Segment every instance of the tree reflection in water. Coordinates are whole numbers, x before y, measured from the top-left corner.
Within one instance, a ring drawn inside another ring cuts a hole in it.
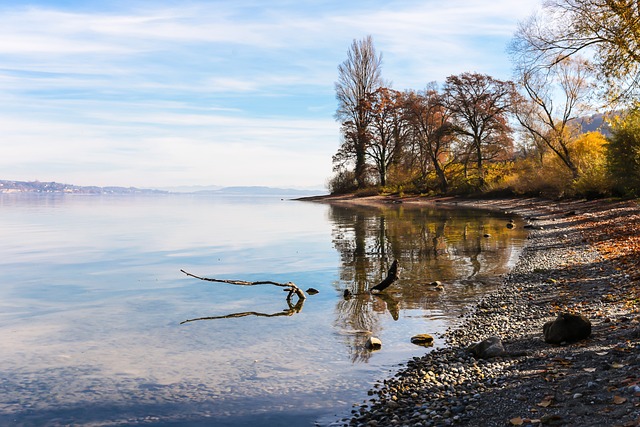
[[[509,217],[488,211],[403,205],[359,206],[333,204],[329,212],[333,227],[333,243],[341,257],[340,279],[335,285],[340,294],[347,288],[353,295],[337,302],[335,327],[342,331],[354,362],[367,361],[371,354],[365,346],[368,335],[380,333],[380,320],[386,315],[398,320],[404,310],[416,309],[440,313],[461,310],[465,302],[470,302],[495,283],[500,275],[506,272],[520,250],[527,233],[522,227],[506,228]],[[367,291],[384,278],[393,259],[399,260],[399,280],[379,295],[372,295]],[[426,284],[437,280],[445,282],[445,292],[439,292]]]

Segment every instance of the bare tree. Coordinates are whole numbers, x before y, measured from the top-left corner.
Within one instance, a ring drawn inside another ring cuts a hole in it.
[[[398,156],[402,149],[406,138],[407,126],[403,114],[403,96],[401,92],[382,87],[377,90],[372,94],[371,103],[372,120],[370,126],[370,141],[366,150],[368,157],[372,159],[378,174],[380,186],[386,185],[388,169]]]
[[[610,100],[615,101],[633,97],[640,88],[640,3],[636,0],[546,0],[542,11],[520,24],[511,47],[512,52],[519,53],[534,64],[548,68],[579,52],[591,58],[598,72],[601,86],[609,96]]]
[[[407,117],[411,127],[422,176],[426,176],[428,172],[428,165],[432,165],[438,179],[440,190],[445,193],[448,188],[448,182],[445,170],[447,166],[453,158],[451,150],[454,128],[451,118],[451,112],[447,107],[442,96],[434,82],[429,84],[423,92],[407,92],[405,96],[405,105]]]
[[[575,119],[586,114],[589,108],[587,101],[591,87],[589,79],[590,70],[586,61],[578,57],[564,59],[548,69],[523,64],[517,69],[518,79],[524,93],[525,97],[514,103],[514,107],[518,121],[530,138],[537,143],[539,149],[548,148],[556,155],[571,172],[574,179],[579,177],[579,169],[572,156],[570,144],[579,128],[579,124]]]
[[[383,85],[381,74],[381,56],[377,56],[371,35],[361,40],[354,40],[347,54],[347,58],[338,68],[338,80],[335,84],[336,95],[338,106],[335,117],[343,123],[343,145],[340,150],[340,156],[333,160],[343,161],[347,159],[353,159],[355,166],[355,176],[357,184],[360,188],[366,184],[366,151],[370,138],[368,131],[372,118],[370,104],[372,94]]]
[[[447,77],[444,89],[444,93],[447,105],[456,123],[456,132],[467,141],[468,154],[474,157],[476,163],[479,182],[479,186],[484,185],[484,161],[498,158],[503,153],[511,149],[513,144],[508,118],[515,86],[512,82],[497,80],[490,76],[476,73],[464,73],[460,75]]]

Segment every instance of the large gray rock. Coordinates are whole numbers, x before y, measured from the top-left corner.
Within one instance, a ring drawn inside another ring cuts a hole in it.
[[[475,356],[479,358],[485,359],[502,356],[506,353],[504,347],[500,338],[496,336],[492,336],[482,341],[472,344],[466,349],[470,352]]]
[[[548,322],[543,325],[543,331],[545,342],[553,344],[560,344],[564,342],[573,342],[588,338],[591,334],[591,323],[587,318],[580,314],[560,313],[556,319]]]

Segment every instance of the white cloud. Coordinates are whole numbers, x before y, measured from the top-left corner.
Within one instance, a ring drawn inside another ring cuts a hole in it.
[[[514,7],[511,0],[481,1],[476,0],[373,2],[348,2],[329,1],[310,5],[299,2],[277,1],[268,3],[245,0],[236,2],[196,1],[176,6],[164,1],[139,3],[135,0],[124,6],[99,9],[55,7],[55,1],[33,1],[31,7],[0,7],[0,94],[4,101],[0,108],[0,166],[6,179],[49,179],[100,185],[250,184],[252,179],[264,184],[293,185],[322,184],[330,173],[331,156],[339,145],[338,125],[332,120],[335,109],[333,90],[337,65],[344,60],[351,41],[370,33],[384,57],[383,74],[398,88],[422,88],[427,82],[466,71],[486,72],[506,79],[510,68],[504,50],[518,20],[525,18],[539,1],[525,0]]]

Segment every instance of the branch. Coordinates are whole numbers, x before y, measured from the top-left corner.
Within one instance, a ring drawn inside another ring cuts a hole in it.
[[[258,281],[252,282],[236,280],[229,280],[209,278],[198,276],[187,272],[181,269],[180,271],[186,275],[200,280],[214,282],[224,283],[243,286],[251,286],[267,284],[285,288],[284,290],[289,292],[286,299],[290,301],[293,294],[296,294],[300,300],[306,300],[306,294],[292,282],[282,283],[275,282],[271,281]]]

